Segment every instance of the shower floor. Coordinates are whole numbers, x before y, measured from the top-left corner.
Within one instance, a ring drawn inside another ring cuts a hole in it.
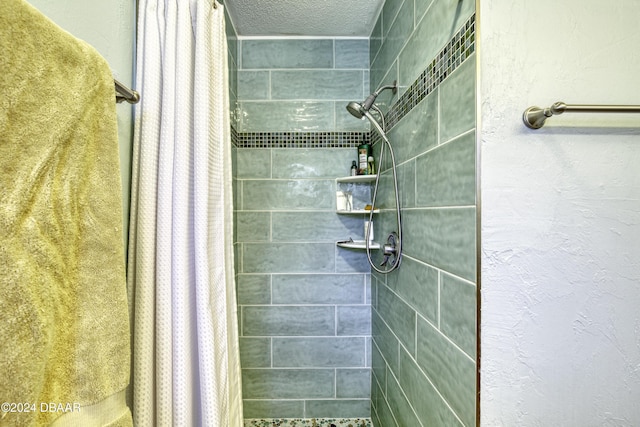
[[[370,418],[319,418],[303,419],[299,418],[295,419],[244,419],[244,427],[334,427],[373,427],[373,424]]]

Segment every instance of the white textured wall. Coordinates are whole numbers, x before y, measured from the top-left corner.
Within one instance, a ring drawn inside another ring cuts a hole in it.
[[[614,3],[591,0],[538,0],[534,2],[482,0],[480,4],[479,48],[480,60],[482,232],[481,415],[481,426],[640,426],[640,116],[567,114],[549,119],[544,128],[535,132],[524,127],[520,115],[530,105],[548,106],[557,100],[571,103],[640,104],[640,1],[619,0]]]
[[[109,63],[116,79],[132,88],[133,72],[135,23],[135,0],[104,0],[98,1],[76,0],[28,0],[28,2],[61,27],[70,33],[92,45]],[[118,105],[117,109],[123,194],[125,233],[127,233],[130,186],[131,153],[132,141],[132,106],[126,103]]]

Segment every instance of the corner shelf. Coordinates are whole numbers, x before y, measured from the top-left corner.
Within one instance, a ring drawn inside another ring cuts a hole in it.
[[[345,248],[358,249],[366,249],[366,244],[365,240],[352,240],[350,241],[340,241],[336,242],[337,246]],[[380,245],[374,242],[370,242],[369,247],[371,249],[380,249]]]
[[[371,210],[360,209],[358,210],[337,210],[336,213],[339,214],[343,215],[354,214],[369,214]],[[373,212],[374,214],[379,213],[379,209],[374,209]]]
[[[347,183],[363,183],[372,182],[376,180],[377,175],[357,175],[353,176],[348,176],[344,177],[336,178],[336,182]]]
[[[348,176],[336,178],[336,186],[339,187],[339,184],[351,184],[355,185],[362,184],[371,184],[377,179],[377,175],[357,175],[353,176]],[[350,239],[348,240],[335,242],[338,247],[353,249],[364,250],[366,249],[366,240],[354,240]],[[368,215],[373,211],[364,209],[355,209],[353,210],[337,210],[336,213],[340,215]],[[371,241],[369,244],[369,249],[380,249],[380,244]],[[379,209],[374,209],[373,213],[379,213]]]
[[[378,175],[356,175],[354,176],[349,176],[336,178],[336,183],[348,183],[357,184],[366,183],[370,183],[375,181]],[[371,210],[361,209],[356,209],[352,210],[337,210],[336,214],[347,215],[354,214],[352,215],[365,214],[369,214]],[[379,209],[374,209],[373,213],[379,213]]]

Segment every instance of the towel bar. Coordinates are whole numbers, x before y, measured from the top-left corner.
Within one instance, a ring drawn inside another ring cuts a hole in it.
[[[131,104],[135,104],[139,102],[140,96],[138,92],[130,89],[118,81],[114,79],[115,88],[116,94],[116,102],[120,103],[125,101]]]
[[[563,102],[557,102],[548,108],[541,108],[536,106],[530,107],[524,111],[523,116],[524,124],[531,129],[538,129],[543,126],[547,118],[567,112],[594,112],[605,113],[609,112],[622,113],[640,113],[640,105],[568,105]]]

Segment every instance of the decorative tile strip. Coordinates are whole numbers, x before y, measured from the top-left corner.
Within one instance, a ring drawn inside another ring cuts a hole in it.
[[[237,147],[238,134],[235,128],[235,126],[231,125],[231,140],[232,146]]]
[[[236,147],[241,148],[348,148],[355,147],[361,144],[369,142],[369,132],[244,132],[236,133],[235,142]],[[236,131],[232,130],[232,134]]]
[[[374,427],[370,418],[354,418],[350,419],[340,418],[313,418],[309,419],[244,419],[244,427],[335,427]]]
[[[475,13],[465,23],[461,28],[435,57],[427,67],[391,108],[386,114],[387,122],[387,129],[391,129],[396,124],[419,103],[436,88],[458,67],[475,52]]]

